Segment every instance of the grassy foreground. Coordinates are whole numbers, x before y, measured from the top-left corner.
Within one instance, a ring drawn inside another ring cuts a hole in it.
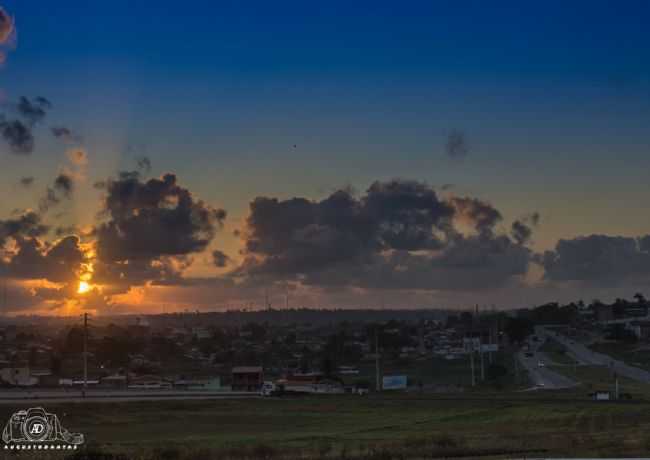
[[[84,433],[88,441],[86,451],[67,458],[88,459],[193,459],[204,460],[222,458],[366,458],[440,458],[447,457],[488,458],[558,456],[647,456],[650,449],[650,403],[620,404],[562,400],[517,397],[509,401],[494,398],[476,399],[433,399],[403,396],[394,398],[380,397],[328,397],[293,399],[193,401],[47,405],[46,410],[57,413],[66,429]],[[0,406],[0,419],[5,420],[19,407]],[[49,458],[40,453],[37,458]]]

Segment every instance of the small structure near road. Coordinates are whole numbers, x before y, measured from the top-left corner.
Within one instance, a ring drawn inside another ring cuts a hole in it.
[[[608,401],[613,399],[610,391],[597,391],[592,394],[593,400],[598,401]]]
[[[232,391],[238,391],[259,392],[263,384],[264,380],[263,368],[260,366],[241,366],[232,368],[232,380],[231,385]]]

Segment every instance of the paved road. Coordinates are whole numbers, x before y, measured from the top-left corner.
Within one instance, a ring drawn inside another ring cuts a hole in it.
[[[256,398],[260,397],[258,393],[240,392],[180,391],[164,391],[156,390],[144,391],[136,390],[132,391],[124,390],[87,390],[86,398],[82,398],[80,391],[48,390],[0,390],[0,404],[11,404],[29,402],[50,403],[73,402],[114,402],[137,401],[176,400],[234,399],[251,398]]]
[[[583,363],[595,366],[607,366],[620,375],[642,383],[650,383],[650,372],[644,370],[627,364],[603,353],[598,353],[591,350],[584,345],[569,338],[561,334],[558,335],[541,326],[537,326],[535,332],[539,335],[550,337],[563,345]]]
[[[542,367],[539,366],[539,361],[545,362],[540,355],[538,349],[544,341],[537,342],[529,341],[530,350],[534,355],[531,357],[526,357],[524,352],[518,352],[517,356],[521,364],[528,372],[529,377],[537,389],[559,389],[577,386],[578,382],[550,369],[546,366]]]

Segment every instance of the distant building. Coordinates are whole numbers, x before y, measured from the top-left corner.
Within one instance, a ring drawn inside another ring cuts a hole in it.
[[[127,375],[123,375],[115,374],[116,375],[111,375],[101,378],[101,383],[100,383],[102,387],[117,389],[123,389],[127,388],[128,382]]]
[[[613,321],[615,319],[614,314],[613,308],[608,305],[599,305],[595,307],[595,315],[596,321],[601,322]]]
[[[609,391],[597,391],[593,393],[593,399],[597,401],[608,401],[612,399],[611,394]]]
[[[650,338],[650,321],[632,321],[627,325],[627,329],[632,331],[637,338],[644,340]]]
[[[30,367],[7,367],[0,370],[0,380],[6,383],[11,385],[22,386],[32,386],[38,383],[38,379],[31,376]]]
[[[263,368],[260,366],[241,366],[232,368],[232,378],[231,387],[233,391],[246,391],[253,392],[260,391],[264,380]]]

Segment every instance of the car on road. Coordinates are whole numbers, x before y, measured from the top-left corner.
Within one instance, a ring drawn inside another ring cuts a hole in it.
[[[265,381],[263,384],[260,392],[261,396],[267,397],[277,395],[279,391],[279,389],[273,382],[269,381]]]
[[[542,361],[538,361],[538,367],[545,367],[545,363]]]

